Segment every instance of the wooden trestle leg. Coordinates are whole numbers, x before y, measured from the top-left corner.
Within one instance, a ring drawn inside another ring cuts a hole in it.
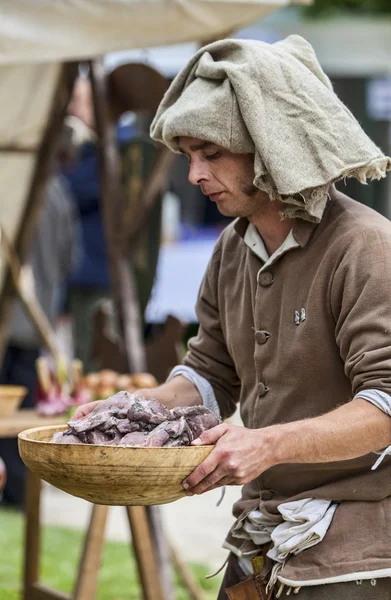
[[[104,543],[104,536],[107,517],[108,506],[102,505],[93,505],[89,528],[85,539],[82,557],[80,562],[78,574],[74,592],[72,596],[73,600],[95,600],[97,591],[99,571],[100,570]]]
[[[144,600],[165,600],[160,579],[155,550],[153,545],[149,523],[145,506],[128,506],[126,508],[130,526],[134,551],[140,578],[141,587],[142,587]]]

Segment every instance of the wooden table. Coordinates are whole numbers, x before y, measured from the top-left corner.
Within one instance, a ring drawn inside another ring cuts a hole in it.
[[[108,506],[92,505],[91,517],[77,574],[74,590],[71,596],[39,584],[40,542],[40,515],[41,479],[27,469],[25,512],[25,536],[24,557],[23,600],[95,600],[104,542],[104,531],[107,518]],[[132,537],[132,542],[140,579],[144,600],[167,600],[167,595],[163,590],[157,560],[146,509],[144,506],[127,506],[126,509]],[[34,409],[23,409],[6,419],[0,419],[0,438],[15,437],[24,430],[39,426],[62,424],[66,423],[66,416],[40,417]],[[189,573],[174,553],[172,557],[179,571],[192,599],[200,600],[201,596],[200,591]]]
[[[49,425],[63,424],[67,421],[65,416],[45,417],[39,416],[35,409],[24,409],[16,411],[12,416],[5,418],[0,418],[0,438],[17,437],[20,432],[31,428]]]

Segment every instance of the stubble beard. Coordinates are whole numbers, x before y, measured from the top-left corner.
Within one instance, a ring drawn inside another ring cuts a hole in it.
[[[227,199],[218,200],[215,202],[220,213],[224,216],[236,218],[241,217],[246,217],[250,220],[257,215],[263,214],[268,208],[270,201],[266,193],[262,191],[253,184],[253,174],[250,180],[246,182],[238,180],[236,187],[239,192],[236,199],[234,193],[227,192],[231,198],[231,202]]]
[[[229,211],[229,215],[227,212],[223,212],[224,208],[218,207],[219,211],[226,216],[239,217],[246,217],[250,220],[257,215],[263,214],[268,208],[270,201],[267,195],[251,183],[243,186],[241,188],[240,198],[236,206],[233,206],[233,210]]]

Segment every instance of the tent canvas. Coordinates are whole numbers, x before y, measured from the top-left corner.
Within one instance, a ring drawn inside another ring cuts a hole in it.
[[[36,159],[60,77],[64,61],[86,59],[112,51],[218,38],[250,23],[290,3],[290,0],[52,0],[3,0],[0,12],[0,98],[2,109],[0,124],[0,188],[2,192],[0,203],[0,222],[5,228],[11,241],[18,247],[18,237],[25,214],[26,200],[37,165]],[[5,267],[0,256],[0,291],[4,285]]]

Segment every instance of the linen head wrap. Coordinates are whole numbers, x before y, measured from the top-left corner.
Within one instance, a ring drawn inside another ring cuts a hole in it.
[[[179,136],[193,137],[213,142],[235,153],[254,153],[254,186],[268,194],[271,200],[279,199],[286,204],[283,215],[319,222],[327,202],[329,185],[344,177],[355,177],[364,184],[368,179],[381,179],[391,167],[391,161],[367,136],[353,115],[334,93],[330,81],[319,65],[312,46],[300,36],[293,35],[280,42],[269,44],[257,41],[228,39],[212,43],[199,50],[177,76],[164,96],[151,126],[151,138],[163,143],[175,152],[179,152]]]

